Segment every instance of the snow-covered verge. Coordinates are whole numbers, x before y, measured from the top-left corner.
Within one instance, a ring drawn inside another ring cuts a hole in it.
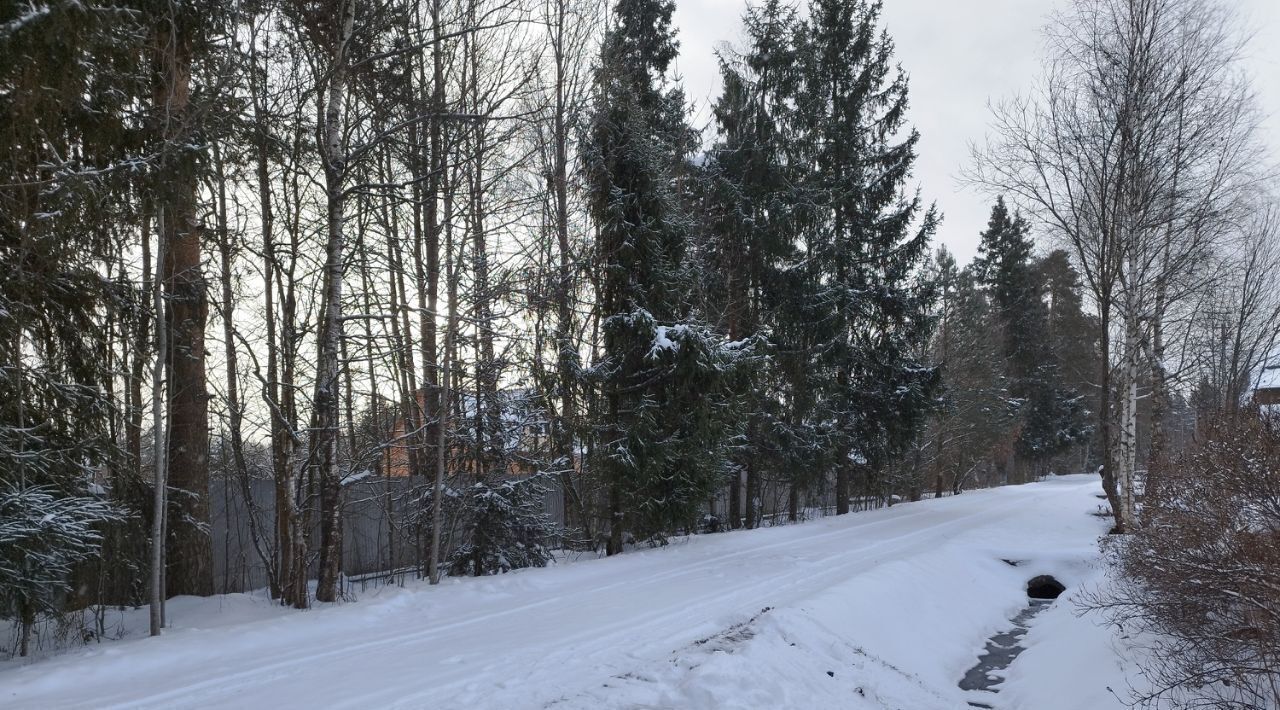
[[[1131,642],[1128,635],[1102,623],[1098,612],[1084,612],[1084,607],[1105,596],[1108,582],[1102,570],[1092,566],[1081,571],[1078,584],[1073,585],[1048,609],[1037,617],[1022,645],[1027,649],[1008,667],[1006,681],[1001,687],[1001,708],[1024,708],[1040,710],[1078,710],[1127,707],[1122,701],[1130,701],[1134,691],[1145,692],[1146,688],[1134,658],[1141,653],[1141,644]],[[1089,545],[1076,550],[1075,560],[1096,554],[1096,546]]]
[[[181,599],[170,605],[174,627],[159,639],[138,638],[99,644],[30,664],[0,663],[0,706],[7,708],[197,707],[756,708],[760,707],[949,709],[967,707],[968,696],[956,686],[987,640],[1026,604],[1025,582],[1038,574],[1054,574],[1070,591],[1033,623],[1026,652],[1009,668],[997,708],[1100,710],[1124,707],[1106,688],[1124,692],[1126,668],[1116,638],[1093,617],[1077,618],[1068,597],[1102,578],[1096,543],[1106,524],[1095,517],[1097,477],[1082,476],[986,491],[783,528],[694,537],[664,548],[487,578],[446,580],[440,587],[381,588],[352,603],[331,605],[301,613],[280,609],[259,596],[233,595],[205,600]]]

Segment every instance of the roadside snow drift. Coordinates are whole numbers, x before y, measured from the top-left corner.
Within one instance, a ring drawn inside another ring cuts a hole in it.
[[[814,708],[927,710],[965,708],[971,698],[956,685],[984,648],[984,643],[1027,604],[1027,581],[1050,574],[1068,589],[1030,628],[1027,651],[1011,665],[994,705],[1001,708],[1101,710],[1123,707],[1107,689],[1125,687],[1125,671],[1111,631],[1075,614],[1071,598],[1100,577],[1096,540],[1107,524],[1092,515],[1100,486],[1095,476],[1072,476],[774,529],[694,537],[663,548],[493,577],[375,589],[358,601],[299,612],[280,609],[263,597],[242,595],[176,600],[170,605],[173,627],[162,637],[101,643],[31,664],[0,663],[0,707],[11,708]],[[135,614],[141,630],[146,610]]]

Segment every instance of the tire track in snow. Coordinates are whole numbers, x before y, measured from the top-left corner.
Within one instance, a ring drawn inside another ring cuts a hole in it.
[[[606,585],[577,590],[566,595],[558,594],[538,601],[507,608],[497,612],[486,612],[466,618],[395,636],[385,636],[366,641],[339,645],[327,650],[295,653],[260,666],[177,687],[139,699],[104,701],[99,699],[92,707],[110,710],[156,706],[162,708],[174,707],[170,703],[187,699],[191,695],[213,687],[226,688],[228,684],[273,674],[290,668],[388,646],[414,645],[461,628],[532,611],[547,606],[565,602],[566,598],[590,597],[614,588],[636,585],[637,579],[624,577],[618,581]],[[762,552],[847,535],[856,530],[898,523],[923,516],[936,515],[937,511],[924,509],[871,521],[860,521],[856,524],[795,539],[790,538],[752,548],[696,560],[672,567],[638,581],[646,585],[680,577],[705,567],[708,562],[720,562],[758,554]],[[793,530],[798,528],[787,526],[779,530]],[[624,555],[613,559],[626,562]],[[135,694],[137,689],[129,689],[126,693]]]
[[[368,706],[373,703],[418,707],[429,699],[457,699],[459,689],[468,685],[495,686],[498,693],[510,695],[517,686],[547,668],[574,666],[585,673],[573,675],[571,694],[581,693],[602,672],[625,671],[629,660],[644,664],[665,657],[671,649],[666,641],[693,632],[687,620],[711,612],[714,616],[757,612],[762,604],[775,605],[806,597],[830,582],[918,548],[918,539],[965,526],[977,517],[999,518],[1002,512],[1074,490],[1075,486],[1033,491],[1032,495],[982,495],[970,503],[948,499],[939,507],[926,500],[912,511],[876,511],[885,515],[869,520],[857,520],[861,516],[831,521],[831,528],[808,535],[805,525],[778,529],[779,539],[752,547],[717,553],[717,538],[706,539],[707,544],[614,559],[633,573],[618,575],[619,580],[599,586],[581,585],[612,574],[613,568],[594,570],[584,579],[568,580],[577,587],[560,594],[564,584],[535,590],[546,597],[495,612],[481,610],[450,622],[400,634],[343,644],[348,625],[334,631],[332,636],[308,636],[300,640],[321,646],[319,651],[307,651],[305,643],[280,650],[294,652],[273,657],[263,665],[179,685],[140,699],[137,687],[116,686],[78,705],[96,707],[240,706],[257,691],[279,691],[278,685],[324,681],[324,662],[349,657],[359,662],[327,666],[343,674],[376,667],[374,663],[416,662],[419,673],[396,677],[395,688],[345,699],[335,689],[334,707]],[[570,621],[582,605],[614,609],[622,601],[662,594],[666,582],[692,574],[693,593],[659,602],[664,605],[640,614],[616,613],[617,621],[596,625],[572,634],[551,633],[519,639],[526,643],[511,645],[511,639],[494,639],[485,667],[468,664],[444,667],[439,657],[420,654],[424,645],[443,646],[469,637],[459,633],[480,626],[469,636],[502,634],[497,622],[509,617],[563,606]],[[744,586],[733,586],[737,578],[722,582],[734,560],[759,557],[760,578]],[[774,571],[775,551],[790,549],[805,552],[799,568],[787,574]],[[891,536],[852,546],[830,549],[824,542],[878,532],[887,526]],[[640,634],[638,652],[612,658],[600,653],[626,646],[619,639]],[[670,567],[663,564],[669,553],[687,549],[686,560]],[[913,529],[911,525],[922,517],[944,517],[941,522]],[[304,620],[297,616],[279,617],[296,623],[323,624],[319,616]],[[660,569],[647,577],[634,575],[637,566]],[[18,702],[38,702],[40,690],[34,690]],[[387,624],[380,624],[366,633],[386,633]],[[659,638],[650,630],[671,627]],[[610,592],[621,587],[628,588],[620,598]],[[375,658],[358,659],[371,650]]]
[[[733,604],[736,615],[756,613],[764,606],[781,606],[792,603],[830,585],[827,581],[845,578],[853,571],[869,569],[882,561],[879,557],[899,555],[914,550],[918,538],[947,529],[962,527],[974,518],[985,517],[1027,504],[1028,500],[1017,500],[998,506],[993,506],[884,540],[874,541],[826,555],[810,564],[821,567],[838,560],[837,565],[806,576],[789,579],[767,576],[747,586],[733,589],[739,592],[732,603],[722,597],[723,589],[716,589],[691,599],[682,599],[680,606],[627,617],[603,626],[595,626],[575,634],[550,639],[538,646],[522,650],[521,655],[536,658],[531,667],[521,673],[520,680],[532,679],[542,668],[562,666],[565,657],[592,657],[595,652],[617,647],[619,639],[630,635],[638,628],[652,628],[664,622],[674,624],[708,610]],[[448,704],[448,698],[442,696],[449,691],[468,684],[483,683],[472,668],[462,672],[420,679],[431,683],[431,687],[418,692],[406,693],[403,687],[391,688],[383,692],[340,701],[330,705],[335,710],[346,710],[384,704],[392,708],[422,708],[430,702]],[[764,587],[775,587],[783,581],[790,592],[782,598],[760,593]],[[523,667],[520,663],[503,662],[500,666],[507,671]],[[875,560],[861,554],[869,551],[875,552]],[[549,647],[557,649],[550,656],[543,653]],[[540,698],[538,705],[545,705],[549,700]],[[841,532],[850,533],[857,530],[859,526]],[[594,676],[584,682],[591,683],[597,680]],[[508,683],[520,684],[515,679],[508,679]],[[578,641],[587,641],[586,647],[579,645]],[[906,521],[908,515],[895,520]]]

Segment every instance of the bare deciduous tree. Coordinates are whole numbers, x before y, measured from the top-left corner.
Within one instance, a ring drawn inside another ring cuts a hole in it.
[[[1248,88],[1238,69],[1240,43],[1229,10],[1208,0],[1076,0],[1054,23],[1048,37],[1051,56],[1038,92],[995,107],[995,138],[978,153],[972,181],[1014,195],[1074,252],[1102,323],[1104,361],[1110,363],[1098,384],[1098,423],[1106,456],[1101,476],[1121,533],[1134,519],[1134,479],[1138,472],[1137,409],[1144,372],[1150,372],[1156,406],[1155,452],[1159,452],[1169,388],[1165,323],[1173,307],[1212,283],[1198,267],[1224,243],[1225,226],[1241,208],[1241,199],[1255,179],[1255,119]]]

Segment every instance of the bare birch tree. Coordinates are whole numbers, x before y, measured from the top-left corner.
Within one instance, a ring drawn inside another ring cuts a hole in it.
[[[1209,0],[1077,0],[1053,22],[1044,79],[1036,92],[995,107],[995,138],[979,152],[971,178],[975,183],[1014,195],[1073,250],[1101,321],[1105,367],[1098,388],[1098,423],[1105,455],[1102,478],[1120,533],[1132,524],[1138,462],[1137,411],[1144,374],[1155,384],[1156,415],[1162,422],[1169,395],[1165,322],[1173,305],[1208,285],[1198,266],[1222,244],[1225,228],[1253,176],[1255,120],[1247,85],[1238,68],[1240,42],[1230,12]],[[1156,426],[1156,451],[1162,440],[1162,427]]]

